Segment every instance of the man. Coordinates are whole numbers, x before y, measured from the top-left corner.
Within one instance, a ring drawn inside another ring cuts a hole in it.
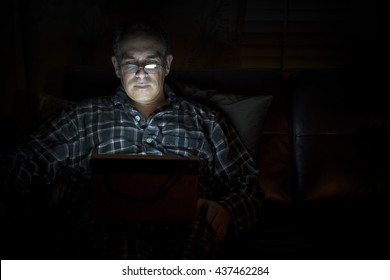
[[[203,106],[194,104],[177,96],[164,82],[170,70],[173,59],[165,33],[158,26],[142,23],[133,23],[124,26],[115,34],[112,61],[116,74],[122,85],[114,95],[85,101],[67,109],[60,115],[46,123],[12,154],[12,163],[7,163],[4,188],[28,192],[31,185],[52,184],[62,173],[69,174],[69,180],[63,203],[65,224],[58,253],[67,252],[66,258],[111,259],[157,259],[161,258],[176,259],[210,259],[219,257],[219,249],[225,240],[242,236],[254,227],[259,217],[263,194],[258,185],[258,169],[236,134],[219,114]],[[198,203],[199,219],[195,221],[162,223],[142,222],[105,222],[92,220],[89,210],[89,188],[90,170],[89,163],[92,152],[104,153],[153,154],[172,154],[182,156],[195,155],[201,157],[202,163]]]

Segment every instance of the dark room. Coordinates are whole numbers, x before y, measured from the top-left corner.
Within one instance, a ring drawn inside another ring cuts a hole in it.
[[[387,223],[390,210],[390,116],[385,86],[385,47],[384,7],[379,0],[175,0],[153,1],[111,0],[4,0],[2,6],[2,65],[0,105],[0,122],[2,129],[0,167],[2,236],[1,241],[2,260],[208,260],[207,270],[219,277],[228,273],[221,268],[239,261],[229,275],[238,275],[256,261],[305,260],[349,260],[389,260],[390,234]],[[268,275],[268,268],[258,268],[255,275]],[[211,260],[218,260],[218,269],[212,265]]]

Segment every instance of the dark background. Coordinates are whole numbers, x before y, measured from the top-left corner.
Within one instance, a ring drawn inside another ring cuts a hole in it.
[[[0,120],[5,122],[17,115],[29,113],[20,111],[21,101],[29,102],[29,97],[44,93],[61,97],[63,73],[68,66],[80,65],[111,66],[111,43],[113,30],[124,21],[136,19],[153,19],[160,22],[170,35],[174,57],[173,67],[184,69],[221,68],[259,68],[281,71],[287,75],[293,71],[303,69],[334,68],[351,68],[355,88],[373,96],[377,94],[384,54],[382,43],[385,39],[385,33],[381,32],[381,20],[380,11],[384,10],[379,1],[358,0],[354,1],[340,0],[213,0],[206,1],[192,0],[137,1],[125,0],[15,0],[4,0],[2,4],[2,42],[1,109]]]

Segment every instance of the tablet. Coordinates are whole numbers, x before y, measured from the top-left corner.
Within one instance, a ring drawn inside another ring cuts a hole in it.
[[[92,212],[95,218],[104,219],[149,221],[181,221],[197,219],[198,182],[200,161],[197,156],[183,157],[148,155],[108,154],[92,154],[91,158],[92,196]]]

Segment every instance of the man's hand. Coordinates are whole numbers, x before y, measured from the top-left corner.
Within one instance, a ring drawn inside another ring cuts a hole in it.
[[[221,205],[219,203],[204,199],[199,199],[197,203],[198,210],[204,210],[206,214],[206,220],[210,225],[215,234],[218,241],[222,241],[225,237],[228,229],[228,225],[230,220],[229,212]]]

